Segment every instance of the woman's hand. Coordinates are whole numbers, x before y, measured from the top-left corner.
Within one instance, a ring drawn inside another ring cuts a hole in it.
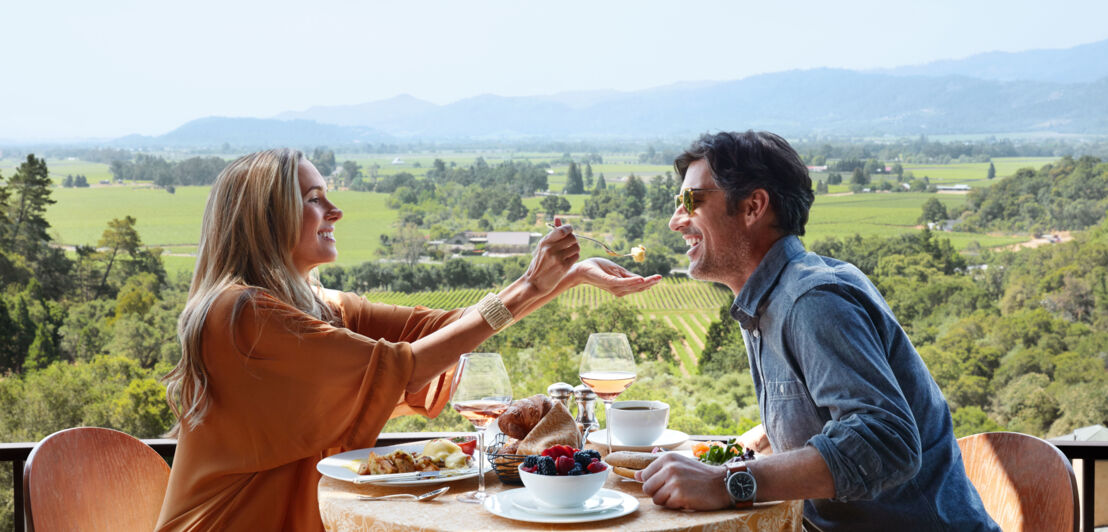
[[[612,261],[600,258],[590,258],[573,265],[568,275],[573,277],[576,285],[583,283],[593,285],[603,289],[619,297],[648,289],[658,283],[661,279],[661,275],[655,275],[645,278],[631,272]]]
[[[542,238],[539,242],[527,271],[523,277],[542,294],[548,293],[558,285],[570,270],[579,257],[580,249],[576,239],[573,235],[572,226],[562,225],[560,219],[555,219],[555,228]]]

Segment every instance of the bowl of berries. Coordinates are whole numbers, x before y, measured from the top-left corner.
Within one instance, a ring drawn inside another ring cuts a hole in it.
[[[599,492],[607,479],[610,469],[600,458],[599,453],[594,450],[580,450],[564,445],[557,445],[542,451],[541,455],[529,455],[518,468],[521,480],[536,502],[545,506],[557,508],[567,508],[581,505]]]

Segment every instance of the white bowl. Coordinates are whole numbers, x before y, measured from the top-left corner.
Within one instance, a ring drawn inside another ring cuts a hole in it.
[[[550,476],[527,472],[521,469],[519,471],[520,478],[531,496],[540,505],[557,508],[567,508],[581,505],[599,492],[608,477],[611,467],[606,467],[603,471],[573,476]]]

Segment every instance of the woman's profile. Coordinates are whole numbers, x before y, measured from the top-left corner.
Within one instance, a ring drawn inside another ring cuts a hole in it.
[[[336,225],[344,213],[328,199],[325,180],[300,151],[279,148],[247,155],[229,164],[213,185],[204,213],[196,267],[178,328],[183,358],[167,377],[169,402],[178,418],[178,444],[158,530],[212,529],[323,530],[318,511],[316,461],[332,453],[373,446],[387,419],[406,414],[437,415],[449,399],[452,372],[458,358],[515,320],[522,318],[566,289],[586,282],[620,295],[647,289],[660,277],[642,278],[605,259],[577,260],[580,252],[570,226],[557,227],[539,241],[527,271],[504,289],[465,309],[443,310],[372,303],[359,295],[328,290],[310,281],[311,270],[338,258]]]

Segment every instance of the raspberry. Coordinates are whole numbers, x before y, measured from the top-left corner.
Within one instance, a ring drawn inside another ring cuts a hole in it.
[[[598,460],[591,463],[587,466],[587,470],[591,473],[597,473],[605,470],[607,467],[604,462]]]
[[[555,460],[557,473],[559,475],[566,475],[572,470],[576,463],[568,456],[560,456]]]
[[[530,455],[525,458],[523,462],[523,466],[533,468],[537,465],[540,457],[536,455]]]
[[[541,475],[553,476],[557,474],[557,470],[553,459],[547,456],[543,456],[538,459],[537,468],[537,473]]]
[[[586,469],[582,468],[580,464],[577,464],[569,471],[568,475],[572,476],[576,476],[586,474]]]
[[[522,465],[521,470],[529,473],[533,473],[537,470],[537,466],[523,466]]]

